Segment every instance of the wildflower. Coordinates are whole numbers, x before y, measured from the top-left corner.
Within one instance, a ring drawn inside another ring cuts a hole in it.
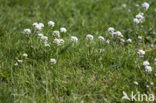
[[[117,36],[122,37],[123,37],[122,33],[119,31],[117,31],[116,34]]]
[[[38,36],[40,37],[45,36],[43,34],[39,33]]]
[[[46,41],[48,40],[48,37],[46,36],[41,36],[41,40]]]
[[[142,40],[142,36],[138,36],[138,39],[141,40]]]
[[[60,37],[60,32],[58,31],[53,31],[53,34],[51,34],[55,37]]]
[[[71,36],[71,41],[73,42],[77,42],[78,40],[79,39],[75,36]]]
[[[134,18],[133,21],[134,23],[139,24],[140,23],[138,19],[136,18]]]
[[[122,4],[122,7],[125,8],[128,6],[126,4]]]
[[[34,28],[37,30],[41,30],[44,26],[44,24],[43,23],[39,23],[35,22],[36,23],[33,23]]]
[[[156,63],[156,58],[154,60]]]
[[[31,30],[29,29],[24,29],[24,34],[31,34]]]
[[[137,7],[139,7],[139,4],[134,5]]]
[[[110,42],[110,40],[107,40],[106,43],[109,44]]]
[[[49,46],[51,45],[46,42],[44,42],[44,46],[47,47],[51,47]]]
[[[48,24],[48,26],[53,27],[55,26],[55,22],[51,21],[49,21]]]
[[[44,24],[42,23],[37,24],[42,28],[44,27]]]
[[[132,43],[132,39],[127,39],[128,44],[129,43]]]
[[[16,60],[20,63],[22,63],[24,61],[22,60]]]
[[[26,57],[29,55],[25,53],[24,52],[23,56]]]
[[[101,41],[105,41],[104,37],[103,36],[99,36],[98,39]]]
[[[145,66],[145,71],[150,72],[152,72],[152,67],[150,66]]]
[[[34,27],[38,25],[38,23],[36,22],[32,24]]]
[[[112,33],[116,30],[112,27],[109,27],[108,30],[109,33]]]
[[[152,83],[151,81],[150,85],[154,85],[153,81]]]
[[[143,9],[144,7],[146,11],[147,9],[148,11],[149,5],[150,7],[149,3],[145,2],[142,4]]]
[[[124,39],[120,39],[120,40],[123,44],[125,41]]]
[[[63,39],[59,39],[61,45],[64,44],[64,40]]]
[[[51,57],[50,61],[52,64],[56,64],[56,59],[52,58]]]
[[[86,36],[87,41],[88,40],[93,40],[94,39],[93,35],[89,34]]]
[[[136,81],[133,82],[135,83],[133,84],[138,85],[138,82]]]
[[[148,66],[150,63],[148,61],[144,61],[143,64],[144,66]]]
[[[17,62],[13,65],[18,66],[18,63]]]
[[[137,52],[140,57],[143,57],[145,55],[145,51],[143,50],[138,50],[138,52]]]
[[[53,43],[59,45],[60,45],[60,40],[58,39],[54,39]]]
[[[147,85],[145,86],[148,88],[151,86]]]
[[[61,29],[60,27],[60,32],[64,32],[63,33],[67,32],[66,28],[62,27]]]

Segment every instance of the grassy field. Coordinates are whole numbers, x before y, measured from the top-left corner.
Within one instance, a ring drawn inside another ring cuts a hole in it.
[[[129,95],[131,91],[150,94],[151,93],[156,93],[156,0],[76,0],[0,0],[0,103],[127,103],[131,102],[127,100],[122,100],[123,92],[124,90]],[[53,31],[58,30],[62,27],[66,28],[68,32],[60,33],[60,38],[64,40],[64,44],[59,45],[59,46],[54,43]],[[113,36],[107,29],[111,27],[115,28],[115,31],[120,31],[124,37],[119,37]],[[44,40],[41,41],[37,34],[43,33],[48,38],[47,42],[51,46],[47,48],[44,44]],[[144,13],[144,19],[142,23],[135,23],[134,19],[138,13]],[[38,31],[31,25],[36,22],[44,23],[44,26],[42,30]],[[150,6],[147,11],[141,6],[144,2],[148,2]],[[90,34],[94,36],[93,40],[87,40],[86,34]],[[71,36],[75,36],[79,39],[76,43],[71,41]],[[23,32],[26,28],[31,29],[31,33],[29,35]],[[49,21],[55,22],[55,26],[53,27],[48,26]],[[138,49],[146,52],[142,54],[143,58],[139,56]],[[100,41],[98,37],[102,36],[106,39]],[[147,65],[142,64],[144,61],[148,61]],[[51,58],[55,59],[56,63],[50,60]],[[121,42],[121,38],[126,41]],[[29,56],[23,56],[24,53]]]

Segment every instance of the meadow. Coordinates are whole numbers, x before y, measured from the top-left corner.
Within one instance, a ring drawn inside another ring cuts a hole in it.
[[[125,93],[129,95],[132,91],[142,93],[151,94],[151,93],[156,95],[156,0],[0,0],[0,103],[131,103],[136,101],[131,101],[126,98],[122,98]],[[150,101],[143,100],[143,102],[148,102]]]

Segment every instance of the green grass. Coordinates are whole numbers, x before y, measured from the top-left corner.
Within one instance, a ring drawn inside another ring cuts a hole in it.
[[[156,47],[151,47],[151,44],[156,45],[156,13],[154,9],[156,6],[155,0],[148,0],[150,6],[149,10],[145,12],[139,7],[134,6],[137,4],[141,5],[145,1],[143,0],[134,1],[130,0],[0,0],[0,76],[0,103],[59,103],[116,103],[121,103],[119,102],[127,103],[128,101],[122,101],[121,99],[123,95],[122,90],[129,94],[133,91],[139,91],[142,93],[156,93],[156,87],[155,89],[156,81],[155,77],[156,71],[156,66],[154,60],[156,57]],[[42,32],[45,35],[49,37],[50,48],[45,48],[43,44],[39,40],[34,33],[28,37],[23,34],[23,29],[28,28],[33,29],[32,24],[35,22],[41,22],[45,24],[45,26]],[[113,27],[123,33],[125,40],[130,38],[134,41],[130,44],[122,44],[117,41],[115,41],[108,35],[107,30],[109,27]],[[60,35],[65,41],[65,45],[58,47],[53,44],[53,38],[51,35],[53,30],[59,30],[61,26],[67,28],[67,33]],[[133,18],[140,12],[144,12],[145,22],[141,25],[137,25],[133,22]],[[141,63],[146,60],[148,60],[153,70],[151,73],[146,73]],[[97,37],[101,35],[110,40],[110,44],[100,44]],[[139,58],[137,54],[138,49],[142,49],[146,51],[144,58]],[[90,44],[85,38],[87,34],[93,34],[94,38],[93,42]],[[70,36],[77,36],[79,40],[77,44],[72,44],[70,41]],[[51,20],[55,22],[55,26],[52,31],[48,27],[47,22]],[[53,65],[49,64],[50,58],[54,58],[57,60],[57,64]],[[23,63],[17,66],[13,66],[18,59],[23,59]],[[139,34],[144,38],[140,43],[137,38]],[[154,81],[154,85],[149,88],[145,86]],[[26,59],[22,56],[23,52],[28,54],[28,58]],[[123,9],[121,5],[127,3],[127,7]],[[132,82],[136,81],[140,84],[137,86]],[[104,49],[104,52],[100,53],[100,49]],[[130,8],[131,12],[127,12]]]

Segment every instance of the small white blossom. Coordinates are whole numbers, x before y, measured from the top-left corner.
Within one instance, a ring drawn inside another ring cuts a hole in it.
[[[44,43],[45,47],[51,47],[49,46],[51,45],[46,42]]]
[[[150,66],[145,66],[145,71],[148,72],[152,72],[152,67]]]
[[[136,18],[134,18],[133,21],[134,23],[139,24],[141,22]]]
[[[138,36],[138,39],[141,40],[142,40],[142,36]]]
[[[126,4],[122,4],[122,7],[125,8],[128,6]]]
[[[44,24],[42,23],[37,24],[40,25],[41,28],[45,27],[44,26]]]
[[[122,33],[120,31],[116,31],[116,35],[120,37],[123,37]]]
[[[38,36],[40,37],[45,36],[43,34],[39,33]]]
[[[48,26],[53,27],[55,26],[55,22],[51,21],[49,21],[48,24]]]
[[[151,86],[147,85],[145,86],[148,88]]]
[[[34,28],[37,30],[41,30],[44,26],[44,24],[42,23],[33,23]]]
[[[143,9],[144,7],[146,11],[147,9],[148,11],[149,6],[150,7],[149,3],[145,2],[142,4]]]
[[[124,39],[120,39],[120,40],[123,44],[125,41]]]
[[[28,57],[28,54],[26,53],[23,54],[24,57]]]
[[[53,31],[53,34],[51,34],[55,37],[60,37],[60,32],[58,31]]]
[[[140,57],[144,57],[145,53],[145,51],[143,50],[138,50],[138,52],[137,52]]]
[[[61,29],[60,27],[60,32],[64,32],[63,33],[67,32],[66,28],[62,27]]]
[[[133,84],[138,85],[138,82],[136,81],[133,82],[135,83]]]
[[[22,60],[16,60],[20,63],[22,63],[24,61]]]
[[[52,64],[56,64],[56,59],[52,58],[51,57],[50,61]]]
[[[93,35],[89,34],[86,36],[86,40],[93,40],[94,39]]]
[[[71,36],[71,41],[74,42],[78,42],[78,38],[75,36]]]
[[[18,66],[18,63],[17,62],[13,65]]]
[[[109,33],[111,33],[115,31],[116,30],[112,27],[109,27],[108,30]]]
[[[61,45],[65,44],[64,43],[64,40],[63,39],[59,39]]]
[[[53,43],[59,46],[59,45],[64,44],[64,40],[62,39],[54,39]]]
[[[129,43],[132,43],[132,39],[127,39],[128,44]]]
[[[48,37],[46,36],[41,36],[41,40],[46,41],[48,40]]]
[[[151,81],[150,85],[154,85],[153,81],[152,83]]]
[[[143,64],[145,66],[147,66],[151,64],[147,61],[144,61]]]
[[[106,43],[109,44],[110,42],[110,40],[107,40]]]
[[[104,37],[103,36],[99,36],[98,39],[101,41],[105,41]]]
[[[24,29],[24,34],[31,34],[31,30],[29,29]]]

